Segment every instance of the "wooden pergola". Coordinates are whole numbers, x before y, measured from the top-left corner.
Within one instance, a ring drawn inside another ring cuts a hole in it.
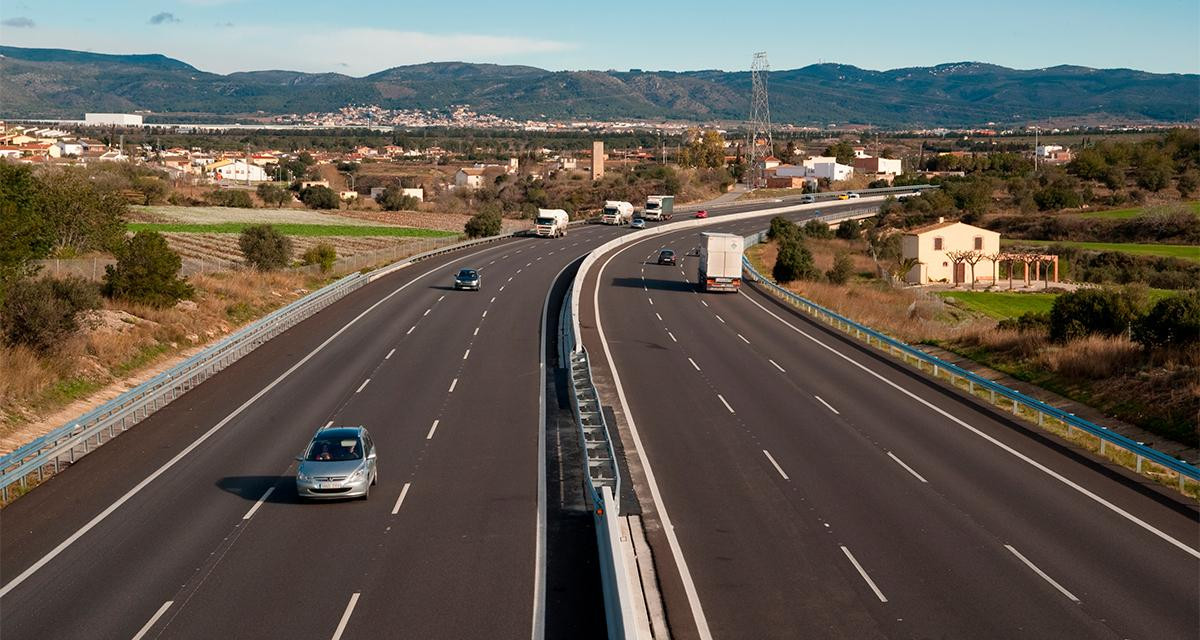
[[[1027,252],[1001,252],[988,257],[993,261],[994,275],[994,283],[998,274],[998,266],[1002,261],[1008,264],[1009,286],[1011,290],[1014,285],[1014,275],[1015,265],[1019,263],[1023,266],[1023,279],[1025,286],[1029,286],[1033,281],[1044,280],[1047,287],[1052,280],[1055,284],[1059,282],[1059,256],[1051,254],[1043,254]]]

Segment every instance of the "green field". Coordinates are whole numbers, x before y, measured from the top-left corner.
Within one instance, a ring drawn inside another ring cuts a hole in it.
[[[954,298],[959,306],[997,319],[1018,317],[1027,312],[1049,312],[1058,294],[1045,294],[963,291],[945,291],[938,294],[944,298],[949,297]]]
[[[1076,247],[1099,251],[1115,251],[1138,255],[1143,255],[1167,257],[1174,257],[1200,261],[1200,246],[1192,245],[1117,243],[1083,242],[1030,240],[1002,240],[1002,245],[1008,246],[1015,245],[1034,245],[1039,246],[1060,245]]]
[[[957,306],[998,319],[1018,317],[1027,312],[1049,313],[1058,294],[1017,293],[972,291],[942,291],[937,294],[943,298],[950,297],[955,299]],[[1148,289],[1147,294],[1147,301],[1150,306],[1163,298],[1182,293],[1178,291],[1162,289]]]
[[[271,225],[285,235],[300,236],[401,237],[444,237],[458,235],[452,232],[430,229],[384,226],[337,225],[284,223]],[[184,233],[223,233],[234,234],[239,233],[247,227],[255,225],[251,223],[227,222],[208,224],[163,223],[131,223],[126,226],[130,232],[145,231]]]
[[[1160,207],[1136,207],[1129,208],[1090,212],[1081,214],[1081,217],[1088,218],[1119,219],[1128,219],[1136,217],[1145,213],[1149,210],[1153,210]],[[1186,208],[1196,215],[1200,215],[1200,201],[1182,203]]]

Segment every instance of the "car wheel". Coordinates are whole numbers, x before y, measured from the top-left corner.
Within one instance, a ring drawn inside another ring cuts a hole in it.
[[[371,485],[373,486],[378,484],[378,472],[377,469],[372,479]]]

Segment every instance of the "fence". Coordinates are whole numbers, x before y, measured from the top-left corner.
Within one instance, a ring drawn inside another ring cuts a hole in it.
[[[388,265],[366,274],[355,272],[260,319],[194,356],[101,406],[0,458],[0,501],[6,504],[13,498],[13,485],[19,485],[20,493],[112,439],[282,332],[370,282],[419,261],[453,251],[512,238],[518,234],[507,234],[433,248],[401,262]],[[364,259],[363,268],[369,265]]]
[[[1151,467],[1156,466],[1177,477],[1178,489],[1185,493],[1186,478],[1200,483],[1200,468],[1098,425],[918,350],[905,343],[869,328],[783,288],[758,272],[744,255],[743,266],[751,281],[760,283],[772,293],[821,321],[904,361],[940,379],[944,378],[956,389],[986,400],[1018,417],[1036,422],[1040,427],[1049,428],[1059,425],[1070,438],[1077,430],[1098,439],[1100,453],[1135,470],[1140,474],[1151,474]],[[747,248],[761,242],[765,236],[765,231],[745,237]],[[1115,455],[1107,450],[1111,447],[1127,452],[1125,456]]]

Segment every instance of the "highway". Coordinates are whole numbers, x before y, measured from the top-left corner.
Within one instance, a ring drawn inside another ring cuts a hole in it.
[[[652,546],[674,638],[1013,638],[1195,638],[1200,628],[1200,534],[1196,506],[1065,446],[873,353],[747,286],[741,294],[703,294],[696,291],[696,257],[676,267],[653,264],[660,247],[682,253],[698,244],[700,230],[751,232],[767,227],[761,219],[664,234],[619,248],[600,258],[585,283],[580,318],[597,385],[615,410]]]
[[[539,460],[540,324],[544,299],[557,272],[595,244],[627,230],[608,226],[575,229],[564,239],[517,238],[417,263],[371,284],[276,338],[4,510],[0,544],[2,585],[0,637],[11,638],[256,638],[406,637],[423,638],[530,638],[534,624]],[[329,422],[368,426],[379,448],[380,481],[367,501],[300,504],[293,489],[294,462],[315,430]],[[452,274],[461,266],[479,267],[484,275],[482,292],[451,291]]]
[[[422,261],[370,284],[272,340],[11,505],[0,516],[0,638],[131,638],[393,637],[450,638],[537,637],[545,613],[536,604],[542,589],[556,609],[548,619],[547,636],[580,620],[596,620],[596,610],[581,613],[559,602],[586,606],[598,580],[593,571],[574,569],[579,536],[551,522],[550,576],[540,576],[537,555],[541,368],[539,326],[550,285],[565,266],[628,228],[592,226],[573,229],[565,239],[518,238]],[[317,428],[330,423],[368,426],[379,448],[380,482],[366,502],[300,504],[294,491],[295,460]],[[452,275],[462,266],[478,267],[484,276],[482,292],[451,291]],[[759,205],[731,205],[726,211],[744,211]],[[573,506],[560,498],[563,513]]]
[[[287,331],[8,507],[0,515],[0,638],[539,638],[603,637],[590,531],[572,455],[571,425],[541,424],[542,306],[563,291],[562,269],[626,228],[575,227],[565,239],[518,238],[429,259],[380,279]],[[830,335],[758,294],[714,296],[693,293],[694,258],[678,269],[641,264],[665,242],[678,250],[696,245],[695,230],[631,246],[607,263],[599,290],[601,318],[629,406],[613,407],[622,418],[636,417],[640,443],[622,426],[623,450],[650,465],[632,469],[675,637],[724,637],[1147,637],[1192,637],[1197,626],[1196,510],[1050,443]],[[294,494],[295,459],[317,427],[330,423],[367,425],[379,448],[380,481],[367,501],[301,504]],[[582,321],[602,392],[615,390],[588,295]],[[1075,489],[900,391],[900,388],[1079,484]],[[548,576],[539,565],[539,481],[549,481]],[[482,292],[449,291],[452,274],[463,265],[482,269]],[[682,572],[662,523],[669,510],[687,570]],[[711,209],[717,215],[780,205],[759,202]],[[662,502],[652,500],[645,481],[652,465]],[[543,427],[560,438],[538,454]],[[1185,546],[1183,550],[1131,521],[1130,516]],[[1104,498],[1129,518],[1080,493],[1080,487]],[[767,226],[764,219],[734,225],[745,233]],[[562,393],[547,406],[561,413]]]

